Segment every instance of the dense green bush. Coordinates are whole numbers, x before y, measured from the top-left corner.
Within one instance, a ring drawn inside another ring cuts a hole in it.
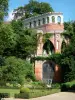
[[[17,58],[13,56],[6,58],[5,61],[5,66],[2,66],[0,71],[1,73],[0,72],[1,76],[0,76],[2,80],[3,78],[3,81],[7,82],[11,82],[9,83],[14,82],[21,84],[21,85],[25,83],[26,79],[29,78],[32,80],[35,79],[33,70],[32,65],[33,64],[31,64],[27,61],[23,60],[19,58]],[[29,74],[30,72],[30,76]]]
[[[29,94],[21,93],[17,94],[15,94],[15,98],[17,98],[28,99],[29,98]]]
[[[73,82],[67,82],[62,84],[61,87],[61,91],[69,91],[74,90],[75,92],[75,81],[71,81]]]
[[[1,100],[1,98],[9,98],[10,96],[10,94],[8,93],[0,93],[0,99]]]
[[[40,81],[36,82],[32,82],[32,87],[35,89],[40,89],[41,88],[42,89],[47,88],[47,85],[43,82]]]
[[[29,97],[29,92],[30,92],[29,88],[22,87],[20,90],[20,93],[19,94],[15,94],[15,98],[21,98],[28,99]]]
[[[20,93],[29,93],[30,92],[29,88],[22,87],[20,90]]]
[[[60,89],[60,84],[58,83],[53,83],[51,88],[54,89],[52,88],[56,89]]]

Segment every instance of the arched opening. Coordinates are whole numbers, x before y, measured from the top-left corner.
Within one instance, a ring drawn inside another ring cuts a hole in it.
[[[61,51],[62,53],[65,49],[66,47],[66,43],[63,39],[61,46]]]
[[[52,16],[52,23],[55,23],[55,16]]]
[[[47,23],[49,23],[49,17],[47,17]]]
[[[47,61],[43,63],[43,81],[48,84],[49,84],[53,81],[55,69],[55,63],[52,61]]]
[[[58,24],[62,23],[61,22],[61,17],[59,16],[58,15],[57,20]]]
[[[48,40],[44,43],[43,48],[43,54],[46,54],[49,55],[47,54],[52,55],[50,54],[54,53],[55,49],[53,43],[49,40]]]
[[[43,18],[43,24],[45,24],[45,18]]]

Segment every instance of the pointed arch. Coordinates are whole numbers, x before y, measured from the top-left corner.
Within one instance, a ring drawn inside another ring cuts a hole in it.
[[[43,54],[49,54],[50,55],[55,52],[55,48],[52,42],[48,39],[44,44],[43,47]]]

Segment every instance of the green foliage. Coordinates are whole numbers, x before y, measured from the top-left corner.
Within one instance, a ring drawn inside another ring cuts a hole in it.
[[[9,98],[10,96],[10,94],[8,93],[0,93],[0,99],[1,100],[1,98]]]
[[[30,98],[34,98],[48,95],[59,92],[61,90],[59,89],[30,89],[30,93],[29,91],[28,94],[24,93],[20,93],[15,95],[15,98],[24,98],[25,99]]]
[[[10,97],[14,97],[14,94],[19,93],[19,89],[12,88],[4,87],[0,87],[0,93],[6,93],[10,94]]]
[[[0,54],[2,55],[5,50],[9,48],[13,48],[16,44],[16,34],[14,33],[12,28],[10,24],[1,24],[0,27]]]
[[[0,23],[3,19],[5,14],[6,15],[7,15],[8,7],[8,1],[10,0],[0,0]]]
[[[37,32],[35,30],[29,29],[25,29],[24,30],[22,21],[18,20],[20,21],[12,21],[12,23],[11,24],[13,29],[17,36],[17,43],[15,47],[16,48],[10,49],[7,51],[7,54],[11,53],[9,54],[12,55],[13,55],[17,57],[24,58],[25,59],[30,57],[35,54],[37,46],[37,40],[38,42],[37,37]]]
[[[65,23],[65,28],[66,30],[64,35],[67,42],[66,48],[63,49],[62,54],[61,64],[63,73],[63,80],[66,81],[71,81],[75,79],[75,73],[74,75],[75,71],[75,30],[74,32],[75,28],[75,22],[67,22],[69,23]]]
[[[0,66],[4,66],[5,64],[5,58],[0,55]]]
[[[33,61],[38,60],[36,61],[41,60],[42,61],[47,60],[51,60],[60,65],[61,63],[62,54],[53,54],[46,57],[44,56],[39,56],[32,58]]]
[[[43,43],[47,42],[47,40],[49,40],[52,36],[52,34],[51,33],[47,33],[43,35]]]
[[[20,93],[19,94],[15,94],[15,98],[21,98],[28,99],[29,98],[29,94],[30,90],[31,89],[23,87],[20,89]]]
[[[32,82],[32,88],[35,89],[43,89],[47,88],[46,84],[43,82],[40,81],[36,82]]]
[[[53,12],[53,9],[50,4],[49,4],[45,2],[39,2],[35,0],[30,0],[28,4],[27,3],[24,7],[20,7],[14,10],[14,13],[16,11],[15,15],[18,16],[20,16],[20,12],[22,16],[23,15],[22,17],[24,18],[21,19],[32,17],[30,16],[35,16],[41,14],[49,12]],[[23,14],[24,12],[25,13],[25,17]]]
[[[26,93],[18,93],[20,94],[15,94],[15,98],[20,98],[25,99],[29,99],[29,93],[24,94]]]
[[[32,89],[29,95],[30,98],[34,98],[44,96],[48,95],[59,92],[61,90],[59,89]]]
[[[2,74],[1,79],[4,79],[2,80],[9,82],[7,81],[13,82],[13,81],[17,82],[21,84],[24,84],[25,80],[26,75],[27,77],[28,72],[30,72],[32,76],[32,81],[34,76],[34,75],[32,67],[32,65],[28,62],[19,58],[13,57],[9,57],[5,59],[5,66],[2,66],[1,71]],[[31,78],[30,75],[29,77]]]
[[[61,91],[69,91],[74,90],[75,92],[75,81],[70,81],[72,82],[63,83],[61,86]]]
[[[22,87],[20,90],[20,93],[29,93],[30,92],[29,88]]]
[[[53,83],[51,88],[54,89],[60,89],[60,84],[58,83]]]

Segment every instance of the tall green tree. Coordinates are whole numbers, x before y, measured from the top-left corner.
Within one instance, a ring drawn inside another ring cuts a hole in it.
[[[17,57],[23,58],[27,59],[25,58],[33,56],[36,52],[37,46],[37,40],[38,42],[37,37],[37,32],[35,30],[29,29],[24,29],[23,26],[22,21],[18,20],[19,21],[12,21],[11,25],[12,25],[13,32],[17,35],[16,36],[17,40],[16,38],[16,44],[14,48],[12,48],[6,49],[4,53],[2,53],[6,56],[12,56],[10,55],[14,56],[13,55]]]
[[[62,53],[62,56],[61,63],[63,67],[64,71],[64,80],[67,81],[75,80],[75,73],[74,75],[75,71],[75,30],[74,32],[75,28],[75,22],[71,22],[70,25],[67,26],[66,31],[67,32],[69,33],[66,33],[70,36],[69,40],[70,40],[68,45],[66,47]]]
[[[1,24],[0,27],[0,55],[3,55],[4,51],[7,49],[13,48],[15,46],[16,42],[16,35],[13,30],[10,24]]]
[[[7,15],[8,7],[8,1],[10,0],[0,0],[0,23],[2,21],[5,15]]]
[[[39,2],[36,0],[30,0],[29,3],[22,7],[20,7],[14,10],[14,13],[16,10],[15,16],[18,16],[16,17],[21,16],[24,18],[29,18],[29,17],[41,14],[49,12],[53,12],[54,11],[50,4],[49,4],[45,2]]]

